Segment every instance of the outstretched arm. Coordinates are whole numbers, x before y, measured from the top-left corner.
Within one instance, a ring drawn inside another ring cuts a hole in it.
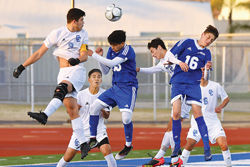
[[[13,72],[13,76],[16,78],[18,78],[21,74],[24,69],[25,71],[25,67],[26,67],[34,63],[40,59],[46,52],[48,49],[45,45],[44,43],[39,49],[35,52],[22,64],[16,68]]]
[[[110,60],[101,56],[103,53],[102,49],[101,48],[97,48],[95,53],[94,51],[93,53],[93,51],[89,49],[88,54],[90,56],[92,56],[92,58],[96,59],[96,60],[104,65],[105,65],[111,68],[111,67],[115,67],[114,66],[122,63],[125,62],[125,59],[124,59],[120,57],[115,57],[114,59]]]

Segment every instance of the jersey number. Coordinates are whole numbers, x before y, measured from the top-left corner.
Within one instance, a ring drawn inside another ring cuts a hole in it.
[[[185,63],[189,65],[190,69],[195,70],[197,68],[198,64],[197,62],[199,61],[198,57],[192,57],[188,55],[187,54]]]
[[[120,64],[115,66],[114,67],[113,71],[119,71],[117,72],[121,71],[122,68]]]

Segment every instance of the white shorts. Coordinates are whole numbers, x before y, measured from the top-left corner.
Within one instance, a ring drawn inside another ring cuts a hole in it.
[[[67,67],[63,68],[60,68],[60,69],[57,79],[58,84],[64,80],[65,80],[69,81],[73,85],[75,89],[74,91],[67,94],[66,95],[65,97],[72,97],[77,98],[77,94],[84,85],[86,78],[86,71],[84,67],[80,65],[76,65],[76,66]]]
[[[210,142],[213,144],[217,143],[216,142],[216,139],[219,137],[226,137],[226,135],[222,126],[220,122],[217,123],[211,126],[207,126],[208,130],[208,134]],[[195,125],[193,127],[193,124],[189,130],[187,137],[188,138],[189,138],[193,139],[197,141],[198,144],[199,140],[200,142],[201,136],[198,129],[197,124]]]
[[[69,147],[76,150],[80,150],[80,144],[76,137],[75,133],[72,134],[69,144],[68,143],[68,147]],[[101,130],[97,131],[96,141],[97,140],[99,142],[103,140],[104,138],[108,137],[107,134],[106,129],[104,128]],[[84,131],[85,135],[85,137],[87,140],[88,143],[90,138],[90,133],[91,132],[87,131],[88,132]]]

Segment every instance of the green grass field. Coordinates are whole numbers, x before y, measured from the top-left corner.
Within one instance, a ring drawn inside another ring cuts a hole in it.
[[[59,161],[63,155],[64,154],[58,154],[56,155],[41,155],[27,156],[7,157],[0,157],[0,166],[17,165],[29,164],[48,163],[55,163]],[[154,156],[157,152],[159,150],[135,150],[130,153],[127,157],[128,158],[142,158],[149,157],[148,154],[149,153]],[[230,145],[229,148],[231,153],[242,152],[249,152],[250,148],[250,145]],[[90,152],[88,156],[84,159],[84,161],[95,160],[104,160],[104,159],[103,155],[99,152],[95,153]],[[191,155],[202,154],[203,154],[203,147],[195,147],[191,154]],[[214,146],[212,147],[211,148],[212,154],[217,154],[221,153],[220,147],[218,146]],[[74,159],[73,161],[80,161],[80,153],[78,153]],[[165,155],[169,157],[171,153],[169,148]],[[113,152],[114,155],[117,152]]]

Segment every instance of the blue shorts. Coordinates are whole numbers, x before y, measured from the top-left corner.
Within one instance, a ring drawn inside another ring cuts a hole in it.
[[[176,100],[181,97],[183,99],[185,96],[186,98],[186,103],[191,105],[192,104],[196,104],[202,106],[202,100],[200,84],[195,84],[177,83],[172,83],[171,88],[171,103],[172,103]]]
[[[135,86],[131,86],[119,85],[120,86],[114,85],[114,86],[110,88],[101,94],[98,98],[101,104],[105,106],[112,106],[113,109],[117,104],[121,112],[126,111],[132,113],[134,109],[136,99],[137,95],[137,89]]]

